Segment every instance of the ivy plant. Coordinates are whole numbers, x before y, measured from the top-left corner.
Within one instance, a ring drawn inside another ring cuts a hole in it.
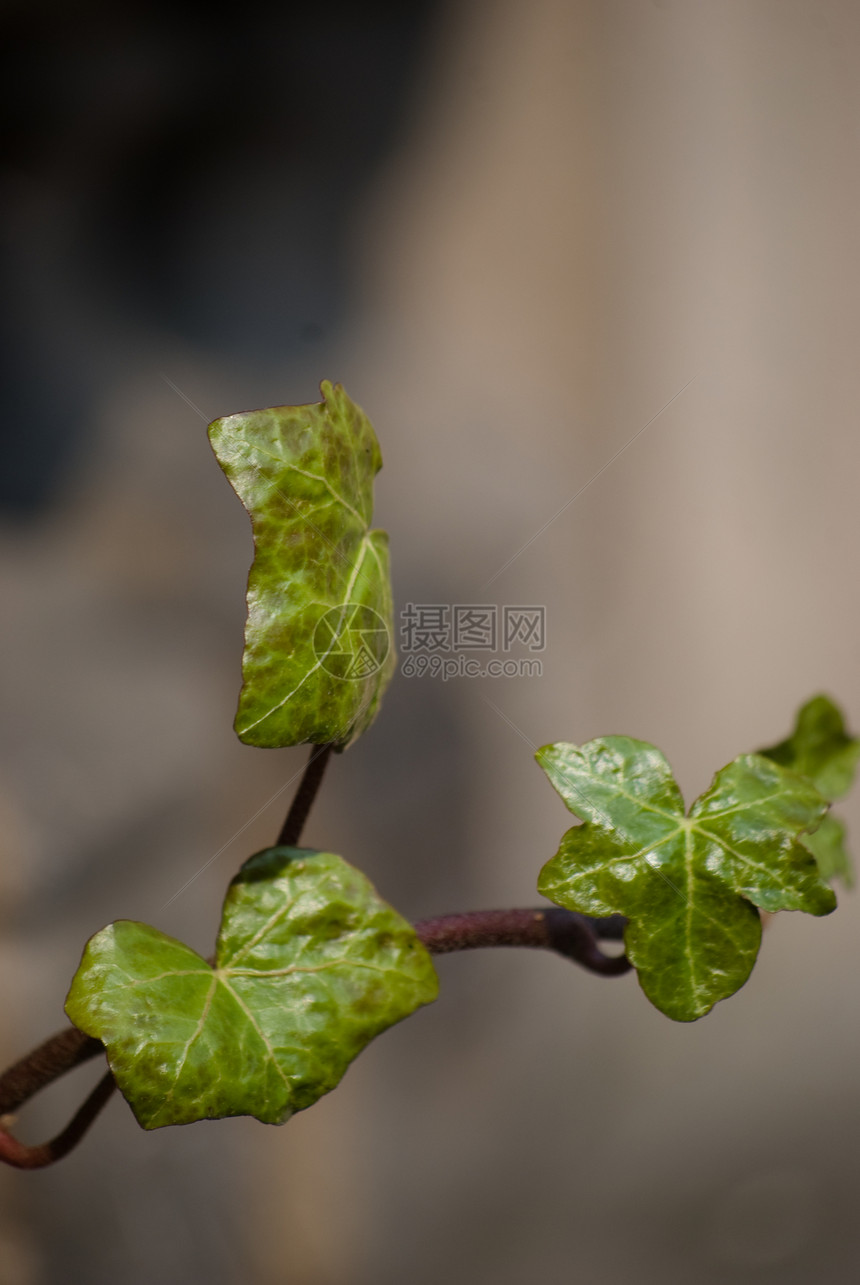
[[[381,900],[366,877],[336,854],[276,846],[247,860],[227,891],[213,965],[188,947],[145,924],[119,920],[90,939],[65,1007],[76,1027],[104,1042],[113,1076],[144,1128],[243,1114],[277,1125],[334,1088],[355,1056],[375,1035],[436,997],[438,986],[431,959],[409,924]]]
[[[615,735],[578,746],[560,743],[538,750],[538,760],[569,809],[585,823],[566,832],[557,854],[543,867],[537,889],[559,905],[594,915],[624,914],[626,951],[647,997],[668,1016],[683,1021],[698,1019],[747,981],[762,940],[759,910],[802,910],[819,916],[835,910],[836,900],[800,836],[820,825],[828,804],[810,780],[755,754],[741,756],[718,772],[711,786],[687,811],[665,756],[653,744]]]
[[[217,419],[208,430],[217,461],[250,515],[255,553],[249,575],[242,678],[234,730],[244,743],[266,748],[310,744],[309,761],[276,843],[246,860],[227,889],[215,950],[210,960],[151,925],[119,919],[89,940],[65,1002],[69,1025],[0,1076],[0,1113],[6,1118],[43,1087],[88,1058],[106,1054],[108,1070],[64,1131],[42,1146],[28,1146],[0,1127],[0,1158],[21,1168],[49,1165],[72,1149],[117,1087],[145,1130],[243,1114],[277,1125],[333,1089],[368,1041],[437,997],[433,954],[487,946],[544,947],[604,977],[635,971],[645,997],[670,1019],[686,1022],[700,1018],[748,981],[762,941],[762,914],[792,909],[823,917],[836,908],[833,880],[852,883],[844,826],[828,810],[853,783],[860,748],[831,699],[818,695],[801,708],[793,734],[773,746],[737,757],[717,772],[710,788],[686,809],[669,764],[656,746],[624,735],[605,736],[580,745],[559,741],[539,749],[536,760],[577,821],[538,874],[539,908],[465,912],[409,924],[343,856],[300,846],[301,833],[331,757],[355,741],[376,717],[396,663],[387,534],[372,528],[373,481],[383,461],[372,424],[339,384],[322,383],[320,403],[252,411]],[[624,939],[624,954],[605,953],[602,941]]]

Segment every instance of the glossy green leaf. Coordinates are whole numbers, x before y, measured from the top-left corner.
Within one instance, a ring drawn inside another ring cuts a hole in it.
[[[269,747],[331,742],[342,748],[370,726],[394,669],[393,616],[387,534],[370,528],[373,508],[373,480],[383,461],[371,422],[339,385],[321,383],[322,403],[271,408],[228,416],[210,424],[210,440],[219,463],[250,515],[256,551],[248,581],[243,680],[235,726],[239,738],[250,745]]]
[[[835,894],[822,882],[815,862],[797,837],[819,824],[827,804],[810,782],[757,755],[741,756],[717,773],[709,790],[697,799],[686,816],[682,796],[664,756],[651,744],[618,735],[592,741],[582,746],[560,743],[539,749],[537,758],[567,807],[585,823],[566,832],[557,855],[542,868],[538,891],[563,907],[597,916],[626,915],[625,946],[647,997],[674,1020],[693,1021],[744,984],[755,962],[762,932],[758,910],[803,910],[819,916],[835,909]]]
[[[231,883],[225,901],[214,969],[192,949],[147,925],[130,921],[114,922],[90,939],[68,997],[65,1010],[77,1027],[105,1043],[111,1071],[144,1129],[247,1113],[266,1123],[279,1124],[335,1087],[349,1064],[374,1036],[437,997],[437,980],[430,957],[409,924],[379,897],[366,877],[335,854],[278,846],[251,857]]]
[[[806,703],[799,711],[794,731],[788,739],[759,752],[767,757],[812,780],[821,794],[830,801],[835,800],[847,793],[853,783],[860,754],[860,740],[847,734],[842,712],[827,696],[819,695]],[[846,845],[846,832],[844,823],[829,815],[815,832],[802,840],[818,861],[822,877],[829,880],[839,876],[849,887],[854,883],[853,866]]]

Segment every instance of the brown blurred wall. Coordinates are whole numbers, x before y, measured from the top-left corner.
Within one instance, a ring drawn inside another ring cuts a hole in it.
[[[1,550],[8,745],[2,788],[8,940],[2,951],[3,1053],[9,1057],[53,1029],[84,936],[120,914],[149,920],[203,948],[211,934],[223,885],[241,858],[272,839],[283,796],[229,842],[302,761],[299,752],[269,755],[237,746],[231,732],[248,538],[243,516],[207,453],[202,420],[263,401],[310,400],[318,377],[340,378],[374,418],[385,455],[377,516],[391,530],[398,601],[544,603],[549,637],[541,679],[396,682],[375,730],[335,766],[307,838],[345,853],[407,914],[533,902],[535,870],[554,850],[567,816],[531,760],[531,745],[622,731],[660,744],[691,797],[729,757],[785,735],[796,705],[819,689],[834,693],[859,725],[857,561],[860,475],[857,248],[860,9],[838,0],[466,0],[454,5],[423,65],[420,114],[363,203],[353,234],[354,293],[348,325],[314,363],[296,360],[269,371],[267,383],[158,333],[143,335],[135,369],[100,393],[99,447],[52,519],[34,534],[10,533]],[[609,983],[537,955],[499,952],[440,961],[443,999],[364,1053],[335,1095],[279,1131],[242,1120],[144,1136],[116,1102],[81,1150],[53,1174],[6,1178],[18,1246],[0,1285],[59,1280],[64,1254],[81,1281],[259,1281],[263,1285],[471,1285],[855,1281],[858,1268],[857,901],[845,894],[838,915],[820,922],[786,914],[771,925],[749,986],[698,1024],[676,1026],[649,1007],[632,979]],[[163,370],[201,410],[201,418],[158,377]],[[179,897],[165,904],[224,845],[230,845]],[[860,837],[860,808],[845,813]]]

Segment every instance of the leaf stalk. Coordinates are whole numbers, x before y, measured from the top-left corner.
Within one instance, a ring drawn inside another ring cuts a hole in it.
[[[616,940],[620,938],[625,921],[620,915],[601,920],[556,907],[548,908],[476,911],[442,916],[417,922],[414,926],[416,933],[430,952],[435,954],[497,946],[525,947],[550,950],[581,965],[589,971],[604,976],[620,976],[632,967],[625,955],[608,956],[599,948],[598,939]]]
[[[313,745],[309,759],[277,840],[277,846],[294,847],[298,845],[304,827],[322,782],[334,745]]]

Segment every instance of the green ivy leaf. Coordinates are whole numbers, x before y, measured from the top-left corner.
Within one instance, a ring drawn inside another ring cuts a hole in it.
[[[765,756],[812,780],[819,792],[830,801],[840,798],[848,791],[853,783],[860,754],[860,740],[847,735],[842,711],[827,696],[819,695],[809,701],[800,709],[792,736],[777,744],[759,752]],[[828,816],[814,833],[804,836],[803,843],[816,858],[823,878],[830,880],[839,876],[848,887],[854,884],[853,865],[847,849],[845,825],[834,817]]]
[[[256,554],[249,574],[242,689],[234,725],[243,742],[264,747],[333,743],[342,749],[372,723],[395,666],[392,601],[387,534],[371,528],[374,477],[383,462],[372,424],[340,386],[322,382],[322,403],[271,408],[224,417],[210,424],[209,437],[219,463],[250,515]]]
[[[761,926],[757,906],[766,911],[793,909],[823,915],[835,909],[835,894],[821,881],[815,862],[797,838],[822,820],[827,804],[808,781],[758,755],[741,756],[717,773],[711,786],[685,814],[682,796],[664,756],[653,745],[620,735],[594,740],[580,747],[562,742],[541,748],[536,757],[571,812],[585,823],[566,832],[558,852],[542,869],[538,890],[562,907],[601,917],[620,912],[629,919],[625,932],[626,950],[648,998],[670,1018],[687,1021],[703,1016],[718,1001],[734,993],[748,978],[760,946]]]
[[[838,876],[848,888],[852,887],[854,883],[853,865],[846,846],[846,828],[841,819],[828,814],[817,829],[812,833],[802,836],[801,841],[816,859],[821,877],[829,883]]]
[[[799,711],[792,735],[778,744],[759,751],[764,756],[810,779],[822,795],[829,801],[834,801],[847,793],[853,783],[860,754],[860,740],[847,735],[842,711],[826,696],[820,695],[808,701]]]
[[[409,924],[379,897],[365,876],[335,854],[278,846],[251,857],[231,883],[225,901],[214,969],[192,949],[145,924],[120,920],[90,939],[67,999],[66,1012],[76,1027],[104,1042],[112,1072],[140,1124],[146,1129],[247,1113],[266,1123],[279,1124],[335,1087],[351,1061],[380,1032],[436,998],[438,985],[431,959]]]

